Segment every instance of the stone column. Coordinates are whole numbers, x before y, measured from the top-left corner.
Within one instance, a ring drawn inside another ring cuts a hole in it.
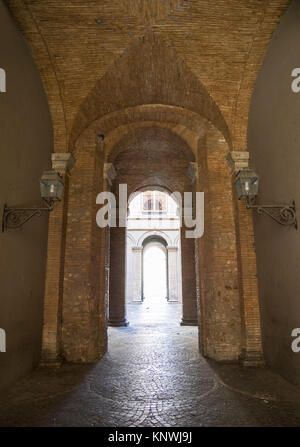
[[[125,275],[126,267],[126,227],[119,227],[118,209],[117,211],[117,226],[114,228],[110,228],[110,265],[109,300],[109,318],[108,322],[109,326],[126,326],[129,324],[126,318],[126,299],[125,288],[126,280]]]
[[[113,163],[104,163],[103,166],[103,177],[105,185],[105,190],[109,191],[116,176],[116,172]]]
[[[133,292],[132,301],[141,303],[142,301],[142,247],[132,247],[132,259],[133,263],[132,276],[132,290]]]
[[[52,153],[52,169],[62,175],[64,183],[64,194],[61,202],[55,204],[53,211],[49,214],[48,240],[46,274],[44,304],[44,319],[41,364],[57,363],[60,361],[61,349],[62,290],[63,284],[64,253],[65,245],[65,231],[67,208],[67,202],[69,183],[69,174],[75,163],[75,160],[71,153]]]
[[[103,189],[103,160],[104,156],[102,145],[96,144],[93,135],[89,138],[83,134],[78,140],[75,148],[76,164],[70,179],[69,194],[68,217],[65,256],[63,291],[62,328],[62,346],[64,358],[71,362],[94,362],[99,360],[106,351],[107,347],[106,326],[106,286],[105,282],[106,272],[105,256],[106,248],[106,229],[97,225],[96,216],[100,206],[96,202],[96,197]]]
[[[182,267],[182,320],[181,325],[198,325],[197,306],[196,283],[195,254],[195,239],[191,238],[186,238],[185,231],[188,229],[182,225],[181,230],[181,245]]]
[[[167,247],[168,257],[168,301],[171,302],[177,302],[178,300],[178,282],[177,273],[178,269],[177,265],[178,253],[178,248],[174,246],[169,246]]]
[[[260,311],[259,309],[257,277],[256,258],[254,239],[254,232],[252,211],[246,209],[245,202],[236,200],[236,213],[237,245],[239,260],[239,271],[241,295],[242,316],[242,349],[241,360],[245,366],[256,366],[264,363],[263,356],[261,336]],[[248,167],[249,159],[249,152],[243,150],[241,151],[233,151],[228,154],[227,161],[231,169],[232,175],[232,187],[234,191],[234,179],[235,175],[238,171]]]
[[[183,220],[181,228],[181,246],[182,268],[182,306],[183,312],[181,325],[198,325],[197,294],[195,254],[195,238],[186,238],[186,231],[191,230],[185,227]],[[189,162],[188,174],[193,186],[198,178],[198,167],[196,162]],[[193,213],[193,209],[188,209],[184,203],[186,213],[187,211],[192,217]]]

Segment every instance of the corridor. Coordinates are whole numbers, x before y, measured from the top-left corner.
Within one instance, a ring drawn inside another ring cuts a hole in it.
[[[159,431],[159,427],[271,427],[300,426],[300,173],[300,129],[297,118],[300,113],[300,0],[101,0],[0,0],[0,205],[2,219],[0,237],[0,427],[110,427],[102,432],[118,432],[118,427],[137,427],[123,432]]]
[[[178,303],[169,304],[164,300],[146,300],[141,304],[130,304],[128,311],[129,327],[109,328],[109,350],[101,361],[93,365],[78,365],[66,364],[59,368],[40,368],[14,386],[8,394],[2,394],[0,401],[0,426],[114,426],[149,427],[178,426],[300,426],[300,391],[276,374],[265,368],[244,368],[237,365],[222,365],[206,360],[198,354],[197,327],[180,326],[181,309]]]

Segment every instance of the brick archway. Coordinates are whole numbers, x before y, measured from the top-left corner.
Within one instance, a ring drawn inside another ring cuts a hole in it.
[[[235,203],[230,171],[226,163],[226,157],[231,148],[231,137],[223,116],[205,88],[178,57],[158,39],[148,36],[145,41],[137,41],[119,61],[113,65],[84,102],[74,123],[69,147],[77,161],[70,180],[69,193],[67,188],[66,201],[51,215],[50,228],[55,238],[59,224],[61,248],[59,261],[49,258],[47,272],[51,272],[55,262],[58,279],[58,290],[54,300],[50,288],[46,286],[43,355],[44,361],[57,359],[61,353],[69,361],[94,361],[101,358],[106,349],[106,333],[108,290],[106,286],[109,262],[107,251],[108,237],[106,232],[97,228],[95,220],[97,209],[95,198],[99,191],[110,189],[110,177],[108,171],[103,169],[105,163],[113,161],[111,157],[122,138],[139,128],[160,128],[180,138],[193,156],[194,185],[197,191],[204,191],[206,195],[205,222],[205,233],[195,246],[199,275],[197,283],[198,303],[202,319],[200,345],[203,354],[217,360],[233,361],[243,357],[247,362],[261,360],[261,337],[251,213]],[[144,61],[143,69],[132,73],[131,82],[142,88],[126,91],[126,75],[134,51],[138,51],[142,61],[145,56],[145,44],[149,50],[148,55],[154,58],[152,62]],[[119,78],[116,73],[124,71],[124,83],[120,85],[122,101],[114,102],[114,98],[108,99],[106,92],[112,89]],[[177,65],[180,74],[176,78],[160,64],[160,59]],[[58,243],[50,234],[48,246]],[[193,91],[193,95],[185,95],[183,91]],[[105,136],[104,142],[98,136],[99,132]],[[51,281],[51,275],[47,273],[47,281]],[[147,76],[155,71],[155,77]],[[147,182],[155,180],[153,176]],[[147,89],[141,86],[147,84]]]
[[[108,263],[108,259],[105,247],[107,236],[104,231],[96,227],[94,220],[97,208],[93,201],[99,190],[100,178],[104,189],[110,189],[108,176],[103,176],[103,168],[105,159],[103,143],[94,136],[92,147],[87,144],[85,138],[81,139],[74,153],[77,162],[70,180],[70,190],[65,264],[62,337],[62,353],[70,361],[94,361],[101,357],[106,348],[106,311],[108,296],[105,280]],[[212,126],[205,139],[198,140],[197,174],[195,179],[197,190],[204,190],[214,205],[213,209],[209,208],[205,210],[205,236],[197,242],[199,274],[199,301],[198,305],[201,310],[201,338],[200,346],[204,355],[219,360],[237,360],[242,353],[243,339],[243,309],[241,305],[241,286],[238,256],[238,244],[236,232],[236,216],[233,202],[230,173],[225,160],[228,146]],[[222,240],[228,243],[223,249],[230,250],[230,259],[224,260],[219,245]],[[226,206],[226,219],[221,220],[212,210]],[[81,261],[85,258],[89,264],[83,269]],[[86,183],[81,183],[84,178]]]
[[[117,174],[111,189],[117,196],[119,183],[128,185],[128,195],[152,185],[151,189],[155,188],[164,189],[173,192],[178,191],[183,196],[183,191],[193,191],[194,187],[188,175],[188,168],[195,159],[194,155],[187,143],[179,135],[167,128],[158,125],[130,127],[127,134],[122,137],[111,149],[108,159],[109,163],[114,163]],[[110,271],[111,276],[110,285],[110,300],[109,323],[114,326],[127,324],[126,315],[125,292],[125,228],[112,228],[110,231],[111,237],[110,250],[111,254]],[[197,304],[195,258],[195,245],[193,240],[184,238],[181,242],[181,253],[184,258],[191,257],[182,265],[183,311],[182,324],[197,324]]]

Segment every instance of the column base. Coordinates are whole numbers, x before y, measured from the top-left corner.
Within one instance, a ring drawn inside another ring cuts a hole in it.
[[[40,367],[49,367],[58,368],[62,365],[63,361],[63,359],[61,354],[54,356],[55,355],[49,356],[49,355],[47,356],[42,354],[39,364]]]
[[[260,367],[265,366],[265,364],[262,353],[259,351],[246,351],[244,350],[241,355],[240,358],[240,362],[241,362],[243,366],[247,366]]]
[[[41,360],[39,364],[39,367],[59,368],[61,367],[63,362],[61,361],[47,361]]]
[[[198,320],[194,319],[188,319],[182,318],[182,320],[180,324],[182,326],[198,326]]]
[[[109,319],[108,322],[108,326],[115,327],[126,327],[130,324],[129,323],[126,318],[122,319]]]

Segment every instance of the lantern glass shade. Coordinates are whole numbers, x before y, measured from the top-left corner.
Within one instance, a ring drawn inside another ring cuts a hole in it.
[[[253,197],[257,196],[258,192],[259,179],[257,174],[251,169],[243,169],[238,172],[236,176],[235,185],[236,190],[238,198],[239,199],[253,198]]]
[[[57,172],[53,170],[49,170],[44,172],[40,180],[40,185],[41,197],[48,202],[55,201],[60,201],[63,194],[64,184],[60,176]]]

